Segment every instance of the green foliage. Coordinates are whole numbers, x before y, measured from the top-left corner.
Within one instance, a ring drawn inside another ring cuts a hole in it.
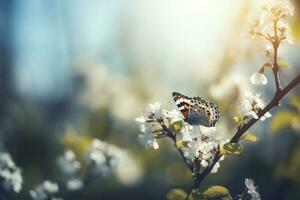
[[[289,127],[295,118],[299,117],[297,113],[290,111],[281,111],[283,112],[278,112],[273,118],[271,122],[271,130],[273,133],[277,133],[278,132],[284,128]]]
[[[281,162],[277,167],[275,173],[275,178],[278,179],[282,179],[287,180],[300,184],[300,149],[299,147],[295,149],[292,154],[288,161]]]
[[[284,62],[286,61],[280,60],[276,63],[278,63],[278,66],[284,68],[288,68],[289,64],[288,66],[288,63]]]
[[[242,127],[246,122],[247,117],[245,116],[240,115],[233,117],[233,118],[235,122],[238,127]]]
[[[206,200],[213,199],[228,200],[232,200],[232,198],[229,191],[226,187],[220,186],[212,186],[208,187],[200,189],[193,189],[190,195],[188,200]]]
[[[177,189],[171,189],[167,194],[167,200],[183,200],[187,199],[187,194],[184,190],[176,188]]]
[[[258,139],[257,136],[254,135],[250,133],[246,133],[248,134],[244,134],[241,138],[241,140],[244,140],[250,142],[257,142]]]
[[[177,133],[181,131],[184,125],[183,121],[181,119],[180,121],[176,121],[170,124],[169,128],[172,132]]]
[[[221,153],[227,155],[231,155],[233,154],[238,155],[243,152],[244,146],[242,144],[236,143],[226,143],[226,145],[225,143],[221,149]]]
[[[289,102],[292,106],[296,107],[300,112],[300,97],[293,97],[289,99]]]
[[[186,141],[178,140],[176,143],[176,147],[179,148],[188,147],[188,143],[190,142]]]
[[[61,140],[64,145],[68,148],[75,152],[79,157],[83,157],[89,148],[92,142],[92,138],[90,136],[82,134],[78,134],[78,133],[72,130],[67,130],[66,133],[61,136]]]

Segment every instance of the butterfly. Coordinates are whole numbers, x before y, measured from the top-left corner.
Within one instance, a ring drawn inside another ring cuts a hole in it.
[[[214,127],[215,125],[218,121],[220,117],[220,113],[219,109],[214,103],[206,101],[200,97],[189,97],[181,94],[177,92],[173,92],[172,94],[174,101],[184,117],[184,121],[185,121],[191,125],[202,125],[208,127]]]

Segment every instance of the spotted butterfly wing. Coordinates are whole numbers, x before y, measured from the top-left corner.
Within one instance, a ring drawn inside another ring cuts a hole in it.
[[[181,94],[177,92],[172,93],[174,101],[184,117],[184,120],[188,123],[192,125],[202,125],[208,127],[214,127],[216,123],[219,119],[220,117],[220,113],[218,107],[213,103],[209,102],[205,100],[200,97],[189,97]]]

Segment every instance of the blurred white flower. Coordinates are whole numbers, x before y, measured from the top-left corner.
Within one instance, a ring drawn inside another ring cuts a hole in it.
[[[50,197],[54,198],[53,195],[57,193],[59,191],[59,187],[58,187],[57,183],[49,181],[50,180],[46,180],[40,184],[33,190],[32,190],[29,192],[32,198],[32,199],[37,200],[45,200],[49,198]]]
[[[244,116],[251,116],[256,119],[258,119],[258,114],[265,106],[265,104],[263,100],[262,99],[260,94],[256,94],[254,95],[250,92],[246,92],[244,97],[241,103],[241,114]],[[266,120],[264,119],[269,118],[272,116],[271,113],[267,112],[264,116],[260,118],[261,121]]]
[[[258,193],[257,188],[254,184],[254,181],[251,179],[246,178],[245,181],[245,185],[247,188],[248,195],[249,193],[251,197],[251,200],[260,200],[261,198],[260,199],[260,194]]]
[[[66,185],[68,189],[72,191],[81,189],[83,187],[83,183],[81,179],[77,178],[73,178],[69,180],[68,180]]]
[[[130,154],[126,151],[115,146],[102,141],[98,139],[93,139],[92,144],[87,156],[90,170],[92,170],[92,174],[94,174],[94,176],[99,175],[106,176],[112,173],[116,175],[120,182],[127,185],[131,185],[137,183],[140,179],[142,175],[142,171],[140,167]]]
[[[134,185],[138,183],[141,179],[143,172],[141,168],[133,156],[128,152],[120,149],[116,149],[114,152],[114,156],[116,164],[114,171],[115,174],[122,184],[127,185]]]
[[[288,16],[293,16],[295,8],[294,7],[289,0],[272,0],[266,2],[261,5],[261,8],[259,13],[255,15],[254,19],[252,21],[250,32],[252,36],[263,36],[265,37],[269,35],[273,36],[275,34],[274,31],[274,25],[273,23],[277,22],[277,29],[278,35],[282,41],[287,41],[288,43],[292,43],[293,41],[290,29],[290,27],[287,21]]]
[[[273,20],[283,19],[287,17],[288,16],[293,16],[294,14],[295,9],[294,7],[289,0],[271,0],[273,1],[269,1],[262,4],[261,7],[262,12],[268,16]]]
[[[249,87],[248,82],[247,82],[245,77],[239,74],[238,74],[235,73],[228,76],[225,76],[219,83],[212,85],[209,89],[209,91],[213,98],[217,99],[218,100],[222,100],[225,98],[230,100],[236,97],[239,98],[244,92],[248,90]]]
[[[97,111],[104,108],[108,110],[113,116],[121,120],[128,120],[133,118],[136,114],[141,101],[136,94],[135,82],[124,76],[117,76],[110,72],[108,67],[98,63],[93,63],[83,62],[78,64],[75,68],[75,80],[84,80],[84,90],[80,90],[79,96],[78,97],[81,104],[87,107],[93,111]]]
[[[46,192],[50,193],[54,193],[58,192],[58,188],[59,190],[57,183],[52,182],[48,180],[44,181],[42,185]]]
[[[64,155],[60,156],[58,159],[58,163],[63,172],[69,175],[72,175],[77,173],[81,166],[80,162],[76,159],[74,152],[72,150],[68,150],[66,151],[65,151]]]
[[[135,118],[135,120],[137,123],[142,124],[146,123],[146,118],[144,116],[140,116],[140,117]]]
[[[77,159],[75,153],[71,150],[66,150],[63,155],[58,158],[58,164],[64,174],[63,174],[66,186],[69,190],[76,190],[82,188],[83,183],[82,182],[80,178],[78,177],[80,173],[79,171],[81,167],[81,165],[79,161]]]
[[[0,154],[0,176],[3,180],[4,187],[7,188],[12,188],[14,192],[19,193],[22,187],[23,179],[22,177],[20,168],[17,167],[13,161],[8,153],[3,152],[1,153]]]
[[[113,166],[111,164],[111,160],[112,160],[108,152],[109,145],[106,143],[98,139],[93,139],[91,146],[86,156],[88,163],[89,171],[90,169],[93,174],[98,174],[102,176],[103,177],[107,177],[107,176],[111,175]]]
[[[263,74],[265,73],[259,72],[252,74],[250,78],[250,82],[253,84],[255,84],[260,85],[258,84],[266,85],[268,81],[265,75]]]

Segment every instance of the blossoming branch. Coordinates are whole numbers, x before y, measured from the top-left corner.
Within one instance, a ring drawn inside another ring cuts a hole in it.
[[[286,0],[280,0],[278,1],[272,1],[262,5],[251,26],[250,33],[253,38],[258,37],[262,39],[266,47],[265,52],[268,62],[262,64],[257,73],[252,74],[249,81],[253,84],[258,84],[265,85],[269,82],[264,74],[270,69],[274,77],[275,90],[273,99],[269,103],[265,103],[261,94],[247,92],[242,100],[241,104],[240,113],[234,119],[237,126],[236,132],[231,139],[225,137],[220,129],[215,124],[203,123],[209,121],[212,114],[212,109],[204,108],[210,104],[201,105],[199,109],[189,105],[196,100],[201,100],[201,97],[187,98],[183,99],[177,105],[179,109],[170,111],[163,109],[159,103],[151,104],[146,107],[144,114],[136,119],[136,121],[142,134],[138,135],[138,140],[148,148],[159,149],[159,144],[157,140],[165,137],[169,138],[173,141],[176,148],[186,164],[192,172],[195,179],[194,188],[189,196],[197,195],[205,198],[209,190],[215,195],[219,194],[219,197],[226,197],[226,199],[232,199],[226,188],[219,187],[212,187],[205,190],[198,190],[202,182],[209,173],[216,173],[220,165],[220,161],[224,159],[226,155],[237,154],[241,153],[244,147],[239,143],[242,139],[250,141],[256,141],[256,136],[251,134],[245,134],[247,130],[255,124],[259,120],[264,120],[272,116],[270,110],[279,105],[281,99],[300,83],[300,75],[297,75],[290,83],[283,87],[280,80],[280,71],[287,65],[285,61],[278,60],[278,51],[282,42],[292,43],[291,30],[288,23],[288,17],[294,15],[294,8],[290,2]],[[252,180],[246,179],[245,184],[252,199],[261,199]],[[195,125],[195,121],[203,122]]]

